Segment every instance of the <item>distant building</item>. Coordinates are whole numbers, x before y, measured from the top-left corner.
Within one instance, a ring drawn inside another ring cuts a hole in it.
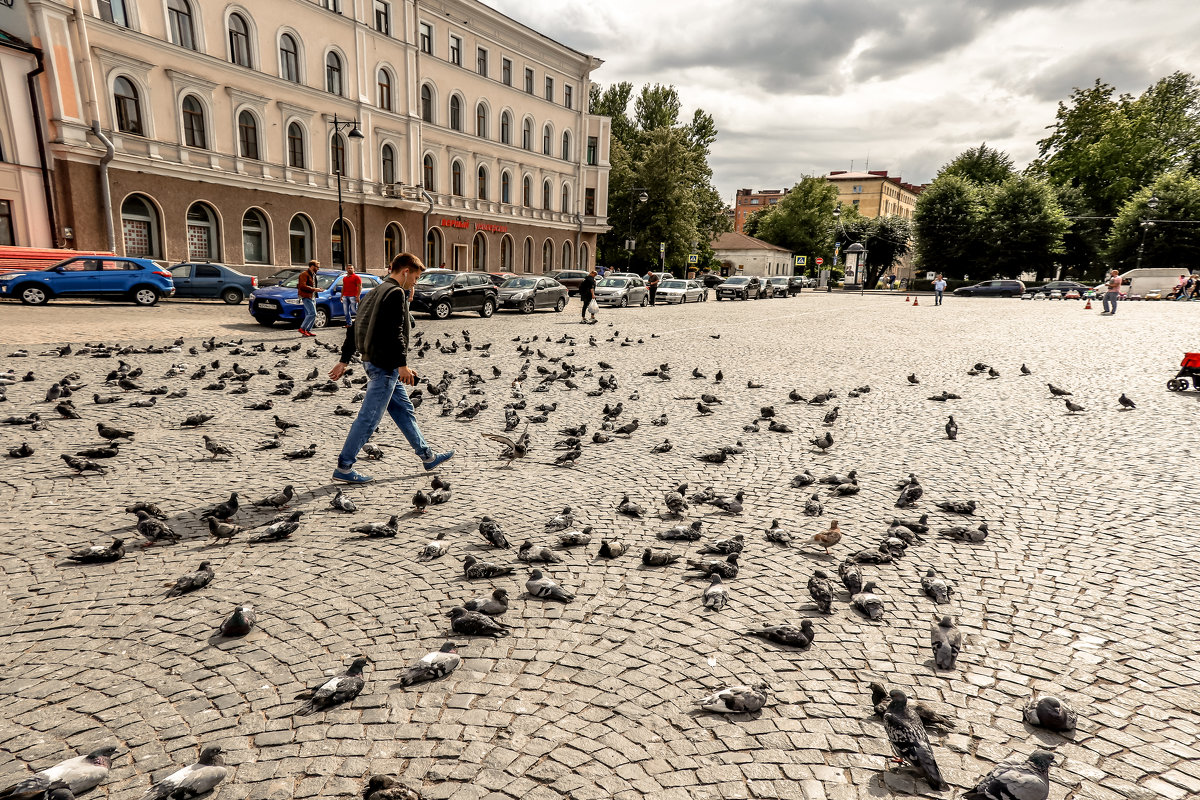
[[[793,254],[786,249],[739,232],[729,232],[719,235],[711,244],[716,260],[722,264],[721,274],[726,276],[737,274],[765,277],[793,274]]]
[[[762,190],[740,189],[736,191],[733,221],[734,231],[742,234],[746,219],[753,213],[776,204],[789,193],[791,189],[773,190]]]
[[[854,206],[863,217],[896,216],[911,219],[915,209],[916,201],[924,186],[905,183],[898,177],[892,177],[885,171],[852,172],[848,171],[832,171],[825,178],[838,189],[838,199],[842,204]]]

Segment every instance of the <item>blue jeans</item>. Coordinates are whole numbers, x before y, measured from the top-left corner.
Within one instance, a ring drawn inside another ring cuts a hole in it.
[[[305,313],[304,319],[299,327],[303,330],[311,330],[311,325],[315,322],[316,316],[315,300],[311,298],[301,298]]]
[[[1116,309],[1119,296],[1119,292],[1106,292],[1103,298],[1103,311],[1115,314]]]
[[[935,290],[935,305],[942,305],[943,292],[942,290]]]
[[[357,296],[352,297],[346,296],[342,296],[342,302],[346,324],[350,324],[354,315],[356,314],[359,297]]]
[[[432,456],[432,451],[417,426],[414,410],[404,385],[398,380],[398,369],[384,370],[364,361],[368,382],[359,412],[349,431],[347,438],[338,459],[338,469],[344,472],[349,470],[357,460],[358,454],[378,428],[385,411],[391,416],[417,455],[424,461]]]

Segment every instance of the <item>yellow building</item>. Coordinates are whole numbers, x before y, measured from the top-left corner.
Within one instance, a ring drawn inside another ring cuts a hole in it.
[[[854,206],[862,216],[872,218],[883,216],[900,216],[908,219],[912,218],[917,198],[924,187],[902,182],[900,178],[889,176],[887,171],[852,172],[847,171],[832,171],[825,178],[838,189],[838,199],[843,205]]]

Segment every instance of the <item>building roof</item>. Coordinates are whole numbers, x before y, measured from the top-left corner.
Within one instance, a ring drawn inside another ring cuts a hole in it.
[[[853,179],[860,180],[879,179],[897,181],[899,178],[890,178],[886,171],[876,172],[833,171],[826,176],[826,180],[836,180]]]
[[[732,232],[726,232],[717,237],[711,244],[712,248],[717,251],[726,250],[769,250],[790,253],[787,249],[742,233]]]

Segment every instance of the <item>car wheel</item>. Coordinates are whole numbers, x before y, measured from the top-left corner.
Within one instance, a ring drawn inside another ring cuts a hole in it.
[[[1002,298],[1011,298],[1014,296],[1012,292],[1004,292],[1000,294]]]
[[[228,288],[221,293],[221,298],[226,304],[235,305],[240,303],[243,299],[243,293],[238,288]]]
[[[618,307],[623,308],[627,308],[629,304],[628,299],[628,295],[622,297]]]
[[[132,294],[132,299],[135,304],[146,307],[153,306],[159,301],[160,297],[159,292],[151,287],[141,287],[135,289]]]
[[[266,327],[272,327],[277,320],[275,317],[265,315],[261,316],[255,315],[254,318],[259,325]]]
[[[560,298],[556,304],[554,309],[556,313],[560,313],[564,310],[567,305],[567,298]]]
[[[23,304],[32,305],[43,305],[48,302],[49,296],[45,289],[37,285],[26,285],[18,289],[16,293],[20,298]]]
[[[533,299],[529,299],[521,302],[519,309],[523,314],[531,314],[534,312],[535,306]]]
[[[485,300],[478,314],[484,319],[492,317],[495,311],[495,301],[489,298]]]
[[[649,305],[649,299],[648,295],[643,295],[640,305],[641,307],[645,307]]]
[[[330,313],[328,309],[324,307],[318,307],[315,312],[313,328],[319,329],[328,326],[330,319]]]
[[[434,319],[445,320],[451,315],[451,307],[448,301],[443,300],[435,305],[431,313],[431,315]]]

